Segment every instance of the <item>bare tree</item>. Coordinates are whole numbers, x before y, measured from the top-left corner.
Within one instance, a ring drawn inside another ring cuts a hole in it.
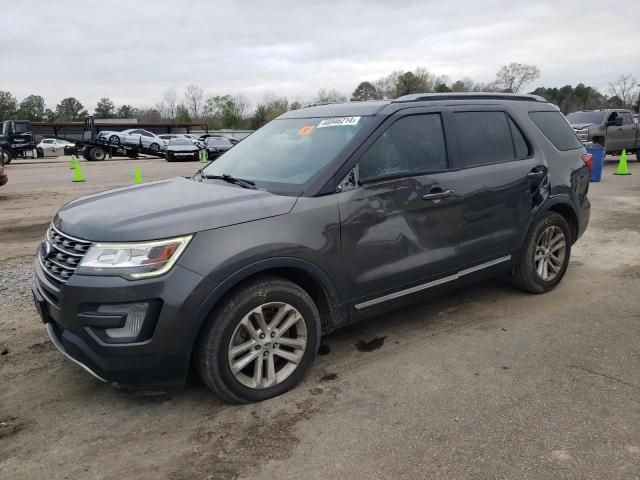
[[[323,88],[318,91],[314,100],[315,103],[331,103],[346,102],[346,96],[334,88],[329,90]]]
[[[204,95],[202,88],[193,84],[186,87],[185,94],[185,98],[187,106],[189,110],[194,121],[200,118],[200,114],[202,110]]]
[[[616,96],[621,99],[625,108],[631,108],[634,101],[638,98],[639,86],[637,79],[630,74],[622,74],[613,82],[609,83],[609,91],[612,96]]]
[[[177,94],[175,88],[170,88],[165,91],[161,102],[165,115],[168,119],[175,120],[176,116],[177,100]]]
[[[539,78],[540,74],[540,71],[537,66],[513,62],[500,68],[496,75],[495,85],[503,91],[507,92],[518,93],[525,84],[530,82]]]
[[[240,94],[233,97],[234,102],[236,107],[236,113],[239,119],[243,119],[246,117],[250,109],[251,105],[246,96],[242,94]]]

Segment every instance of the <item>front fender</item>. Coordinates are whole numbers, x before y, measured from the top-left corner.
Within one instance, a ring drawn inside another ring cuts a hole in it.
[[[211,311],[221,298],[234,287],[251,276],[277,268],[291,268],[300,270],[309,274],[322,285],[329,295],[332,305],[338,305],[338,296],[336,287],[328,275],[318,266],[308,261],[293,257],[275,257],[255,262],[240,269],[226,278],[214,288],[202,303],[191,320],[186,332],[185,345],[190,354],[201,327]]]

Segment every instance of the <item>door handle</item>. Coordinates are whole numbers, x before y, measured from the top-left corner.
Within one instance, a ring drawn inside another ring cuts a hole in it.
[[[530,179],[535,179],[545,175],[545,172],[540,170],[541,171],[532,171],[527,174],[527,177]]]
[[[453,194],[453,191],[449,189],[449,190],[440,191],[426,194],[422,196],[423,201],[424,200],[438,200],[449,197]]]

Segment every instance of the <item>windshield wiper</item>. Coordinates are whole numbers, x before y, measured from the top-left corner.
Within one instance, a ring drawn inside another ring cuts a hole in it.
[[[248,180],[234,177],[230,174],[214,175],[208,175],[201,172],[200,174],[201,178],[208,179],[216,179],[226,181],[226,182],[238,185],[244,188],[256,189],[255,182]]]

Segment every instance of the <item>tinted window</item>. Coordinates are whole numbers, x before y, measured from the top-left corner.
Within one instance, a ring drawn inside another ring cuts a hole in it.
[[[360,177],[364,180],[399,174],[446,170],[447,165],[445,144],[441,118],[439,114],[405,116],[391,125],[369,148],[361,158],[359,165]]]
[[[141,132],[143,136],[149,137],[153,137],[154,135],[151,133],[147,131],[142,130]]]
[[[576,112],[570,114],[566,117],[568,121],[572,124],[591,123],[595,124],[599,124],[603,122],[605,112],[601,111],[582,111]]]
[[[52,140],[43,140],[43,143],[48,144],[52,144],[55,142]]]
[[[511,130],[512,135],[517,159],[524,159],[530,156],[531,152],[527,141],[519,128],[511,118],[509,118],[509,123]]]
[[[456,112],[454,116],[457,128],[458,145],[461,156],[460,161],[465,167],[483,165],[510,161],[515,160],[514,147],[506,114],[502,112]]]
[[[569,124],[562,114],[556,111],[541,111],[539,112],[529,112],[530,117],[536,125],[547,138],[557,149],[562,151],[580,148],[582,148],[582,144]]]

